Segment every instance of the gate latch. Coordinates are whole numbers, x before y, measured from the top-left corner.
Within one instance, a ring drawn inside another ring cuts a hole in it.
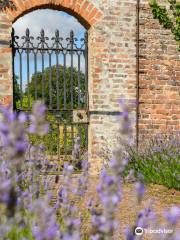
[[[73,123],[88,123],[88,114],[86,110],[73,110]]]

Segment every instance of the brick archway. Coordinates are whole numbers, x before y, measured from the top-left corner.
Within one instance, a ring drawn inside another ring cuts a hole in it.
[[[18,18],[34,10],[38,9],[49,8],[57,10],[61,10],[66,12],[76,17],[80,22],[83,25],[88,29],[100,19],[102,15],[102,13],[94,4],[87,0],[46,0],[40,1],[42,0],[36,1],[28,0],[24,1],[20,0],[15,0],[13,1],[16,7],[17,8],[13,10],[7,9],[6,12],[8,17],[11,22],[15,22]]]

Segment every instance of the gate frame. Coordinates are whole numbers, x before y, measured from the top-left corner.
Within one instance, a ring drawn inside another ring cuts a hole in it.
[[[24,95],[22,87],[23,80],[22,75],[24,62],[27,64],[27,88],[28,89],[31,82],[29,69],[31,65],[30,62],[30,54],[33,53],[33,62],[32,64],[34,68],[33,74],[36,75],[38,63],[37,58],[39,53],[42,58],[40,64],[42,67],[42,78],[39,84],[43,87],[40,91],[40,99],[38,97],[38,84],[37,79],[35,76],[35,88],[32,96],[34,101],[38,100],[49,99],[49,103],[47,106],[47,112],[52,114],[57,120],[57,130],[63,125],[63,131],[67,129],[68,125],[71,127],[71,146],[73,151],[74,134],[74,130],[78,128],[78,133],[82,137],[81,126],[84,126],[85,136],[85,151],[88,151],[88,132],[89,116],[88,87],[88,33],[86,29],[83,38],[77,39],[74,34],[73,30],[70,31],[70,35],[66,38],[62,38],[59,33],[59,30],[56,30],[53,36],[46,35],[43,28],[37,36],[31,35],[30,31],[27,27],[25,35],[21,36],[16,35],[14,28],[12,28],[11,39],[12,56],[13,104],[13,110],[18,112],[21,111],[25,111],[30,112],[31,110],[29,90],[27,89],[28,104],[27,109],[23,107],[23,95]],[[45,56],[46,52],[49,56],[49,64],[47,68],[53,67],[51,64],[53,52],[56,57],[56,62],[54,66],[56,67],[56,80],[55,78],[56,85],[54,90],[56,90],[56,101],[55,108],[53,108],[53,101],[52,74],[51,69],[48,84],[48,96],[45,95],[45,84],[47,79],[44,79],[43,74],[45,69],[44,66]],[[20,72],[18,76],[20,77],[20,106],[18,109],[15,97],[16,93],[15,84],[16,71],[15,67],[16,55],[20,68]],[[81,59],[83,58],[85,63],[84,68],[84,87],[83,96],[85,97],[85,101],[81,104],[80,97],[82,83],[80,83],[81,75],[82,71],[81,67]],[[67,89],[67,82],[66,73],[67,67],[65,59],[69,54],[70,56],[71,62],[69,67],[71,72],[69,80],[71,85]],[[79,82],[74,85],[74,76],[73,72],[74,66],[74,53],[78,60],[77,81]],[[60,74],[59,66],[62,66],[63,77],[63,94],[60,99],[60,82],[59,79],[61,75]],[[57,159],[60,159],[59,151],[61,138],[60,139],[60,132],[58,133],[57,152]],[[78,87],[78,91],[77,98],[74,97],[74,86]],[[64,149],[67,149],[67,139],[64,135],[63,139],[64,145]],[[62,115],[65,115],[65,120],[69,119],[67,126],[63,121]],[[22,61],[22,54],[25,53],[28,60]],[[62,65],[59,61],[59,56],[63,55],[64,56]],[[70,95],[70,102],[67,101],[66,95]],[[23,39],[23,43],[19,43],[18,39]],[[68,153],[63,150],[66,159]],[[37,40],[39,41],[34,45],[33,40]],[[80,148],[84,145],[80,140]],[[79,40],[80,47],[75,42]],[[61,43],[66,40],[66,44]],[[49,44],[48,40],[53,41]],[[63,102],[60,104],[60,100]],[[56,124],[54,121],[52,124]],[[69,102],[70,106],[68,106]]]

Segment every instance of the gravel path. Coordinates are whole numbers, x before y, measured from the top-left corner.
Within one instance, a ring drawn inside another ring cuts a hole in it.
[[[127,183],[123,185],[122,189],[123,193],[123,197],[121,202],[115,214],[116,214],[119,225],[116,233],[115,234],[114,240],[123,240],[125,239],[122,233],[123,233],[127,225],[132,225],[135,223],[136,215],[138,211],[143,209],[148,203],[150,198],[153,202],[152,206],[156,213],[159,223],[166,228],[166,223],[163,219],[162,216],[164,209],[168,209],[174,205],[180,205],[180,191],[172,190],[174,189],[169,189],[163,186],[151,184],[147,185],[145,195],[142,202],[140,206],[138,206],[137,201],[136,194],[134,188],[134,183]],[[90,217],[87,211],[87,206],[88,200],[92,197],[97,200],[98,198],[96,192],[96,188],[98,181],[98,177],[91,177],[88,186],[88,190],[85,196],[82,200],[77,202],[80,208],[80,210],[83,214],[84,219],[83,224],[83,232],[87,233],[87,237],[90,230],[89,226],[90,224]],[[159,236],[159,234],[146,234],[140,239],[149,240],[159,240],[157,239],[163,240]],[[58,187],[58,183],[55,187],[57,192]],[[81,240],[86,240],[89,238],[85,238]],[[179,231],[180,229],[180,222],[179,224]],[[155,225],[156,230],[157,225]],[[154,229],[154,227],[151,228]]]
[[[156,213],[159,223],[165,226],[166,223],[162,220],[162,216],[164,209],[168,209],[175,204],[180,206],[180,192],[172,189],[168,189],[164,186],[156,185],[151,184],[146,187],[145,195],[142,202],[140,206],[138,206],[137,201],[136,194],[134,188],[134,184],[133,183],[129,184],[123,184],[123,197],[121,202],[115,214],[116,214],[119,224],[117,231],[114,238],[116,240],[124,240],[123,234],[125,229],[127,225],[133,225],[135,222],[137,212],[147,206],[150,198],[153,202],[152,206]],[[84,204],[83,209],[85,209],[87,201],[90,196],[97,198],[96,191],[96,185],[99,179],[93,178],[90,180],[88,192],[86,198],[83,200],[85,205]],[[158,239],[163,240],[156,234],[145,234],[142,239],[149,240],[154,240]],[[86,231],[88,231],[88,221],[85,221]],[[180,222],[179,224],[179,231],[180,229]],[[154,227],[151,228],[154,229]]]

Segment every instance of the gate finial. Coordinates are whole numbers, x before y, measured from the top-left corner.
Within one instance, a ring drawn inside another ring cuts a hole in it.
[[[40,31],[41,36],[44,36],[45,35],[44,30],[45,29],[41,29],[41,33]]]
[[[70,32],[70,43],[73,43],[74,41],[74,33],[72,29]]]
[[[59,38],[59,30],[57,28],[55,32],[55,37],[58,38]]]
[[[30,35],[30,31],[27,27],[26,32],[26,37],[29,37]]]

